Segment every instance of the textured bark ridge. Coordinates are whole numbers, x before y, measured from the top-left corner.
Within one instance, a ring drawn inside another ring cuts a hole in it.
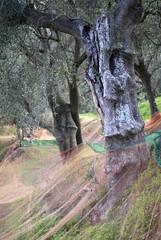
[[[109,18],[106,12],[97,22],[96,29],[90,32],[90,37],[89,44],[87,47],[87,51],[89,64],[86,73],[86,78],[91,88],[96,105],[99,112],[100,113],[104,128],[104,134],[106,141],[107,152],[116,148],[138,143],[145,140],[143,132],[144,123],[138,110],[136,98],[136,91],[133,68],[133,54],[130,48],[125,48],[120,44],[116,44],[112,42],[110,37]]]

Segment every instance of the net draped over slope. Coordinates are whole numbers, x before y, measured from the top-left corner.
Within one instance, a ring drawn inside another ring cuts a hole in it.
[[[77,226],[88,217],[97,206],[108,197],[108,191],[107,187],[109,179],[105,174],[103,170],[104,169],[105,155],[106,154],[103,143],[103,139],[100,132],[100,126],[96,127],[89,125],[88,127],[93,129],[93,135],[88,136],[88,128],[85,138],[86,142],[75,148],[64,152],[65,158],[61,156],[57,146],[40,146],[39,144],[32,147],[23,147],[19,148],[12,154],[2,162],[0,169],[0,176],[1,180],[0,185],[0,240],[21,239],[25,240],[50,239],[67,239],[68,234],[76,228],[78,232]],[[146,143],[141,144],[148,144],[152,147],[154,144],[154,154],[160,166],[160,154],[161,156],[160,140],[161,130],[146,135]],[[96,143],[92,142],[95,139],[99,141]],[[124,174],[128,174],[128,170]],[[119,171],[119,168],[114,171]],[[117,182],[114,187],[118,184]]]
[[[102,169],[105,157],[100,155],[95,163],[95,172],[93,172],[93,161],[96,154],[87,144],[82,144],[71,152],[66,152],[66,158],[64,161],[61,157],[57,147],[36,147],[20,148],[15,153],[3,162],[0,169],[1,182],[0,187],[0,239],[46,239],[47,235],[51,235],[55,232],[88,205],[92,201],[91,190],[94,184],[94,178],[103,185],[99,185],[100,191],[104,186],[103,182],[99,173]],[[44,228],[48,229],[49,233],[44,235]],[[42,234],[44,237],[39,238]],[[54,229],[50,230],[52,226]]]

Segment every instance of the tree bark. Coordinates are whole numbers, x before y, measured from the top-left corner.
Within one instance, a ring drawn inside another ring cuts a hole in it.
[[[79,94],[78,90],[77,83],[73,84],[72,83],[69,87],[70,102],[71,108],[71,114],[74,122],[77,127],[76,137],[77,145],[81,144],[83,142],[82,137],[81,130],[81,126],[79,116]]]
[[[77,143],[78,145],[82,143],[83,142],[82,137],[81,130],[81,126],[79,116],[79,92],[77,84],[77,79],[78,69],[80,65],[81,65],[84,60],[81,56],[80,58],[80,40],[79,42],[76,38],[75,41],[75,45],[74,58],[72,74],[71,81],[69,79],[68,83],[69,89],[69,94],[71,109],[71,114],[74,121],[77,127],[77,131],[76,136]]]
[[[76,138],[77,127],[74,121],[73,120],[71,113],[71,106],[62,99],[58,90],[55,90],[53,95],[53,90],[51,87],[49,91],[48,89],[48,98],[49,104],[51,108],[54,120],[54,135],[57,141],[59,148],[60,152],[64,155],[67,151],[71,149],[77,145]],[[52,100],[55,99],[55,101]],[[55,95],[56,92],[56,97]]]
[[[146,91],[149,102],[151,115],[152,116],[158,113],[159,113],[159,111],[155,101],[155,97],[152,89],[151,82],[151,76],[146,67],[145,66],[144,61],[142,59],[138,59],[139,65],[135,64],[136,73],[137,73],[140,79],[141,79]]]
[[[104,129],[105,145],[107,153],[106,159],[105,170],[108,177],[108,185],[110,190],[115,186],[116,182],[122,179],[118,185],[109,194],[105,209],[112,205],[129,185],[130,181],[135,179],[145,161],[148,159],[149,155],[146,145],[138,146],[127,148],[127,146],[136,145],[142,142],[145,142],[144,129],[144,123],[140,115],[137,104],[136,95],[136,88],[134,78],[134,55],[130,46],[130,38],[133,28],[139,23],[138,20],[141,16],[141,8],[140,1],[118,1],[112,19],[107,13],[103,14],[97,22],[95,29],[88,32],[88,44],[86,45],[86,49],[88,60],[88,67],[86,71],[86,79],[91,89],[94,101],[102,121]],[[126,171],[128,171],[128,173],[124,179],[123,177]],[[122,150],[117,151],[118,147]]]

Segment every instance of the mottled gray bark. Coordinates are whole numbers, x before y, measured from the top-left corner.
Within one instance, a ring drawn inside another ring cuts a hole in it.
[[[75,41],[75,49],[74,54],[72,76],[70,80],[68,80],[69,91],[69,95],[71,110],[71,114],[74,121],[77,127],[76,138],[77,143],[78,145],[82,143],[83,142],[82,137],[81,130],[81,126],[79,116],[79,92],[77,83],[78,81],[77,77],[78,73],[78,69],[79,67],[85,59],[80,56],[80,47],[81,43],[76,38]]]
[[[86,73],[86,77],[87,81],[90,86],[95,104],[100,114],[104,129],[105,145],[107,153],[106,159],[105,170],[109,179],[109,188],[112,188],[128,169],[128,175],[113,189],[108,198],[106,209],[114,203],[127,187],[130,181],[135,179],[145,161],[148,159],[149,155],[146,145],[127,148],[124,147],[137,144],[145,141],[144,130],[144,123],[140,115],[137,104],[136,95],[136,88],[134,78],[134,55],[130,45],[130,38],[132,31],[139,21],[141,14],[141,5],[139,5],[139,1],[119,1],[112,17],[105,13],[97,20],[96,28],[88,32],[88,40],[86,46],[86,50],[88,58],[88,67]],[[120,148],[122,149],[118,151],[112,151]]]
[[[51,87],[48,91],[48,98],[49,102],[52,112],[54,120],[54,135],[56,139],[61,153],[64,154],[69,150],[77,145],[76,138],[77,127],[74,121],[73,120],[71,113],[71,106],[62,99],[58,90],[56,90],[54,91]]]

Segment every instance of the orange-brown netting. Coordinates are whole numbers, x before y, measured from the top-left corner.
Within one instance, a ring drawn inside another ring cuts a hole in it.
[[[147,134],[151,132],[154,132],[161,129],[161,113],[158,113],[156,114],[152,116],[151,115],[151,119],[145,121],[145,134]]]
[[[4,160],[1,165],[0,172],[0,176],[1,180],[0,187],[0,239],[38,239],[42,236],[40,239],[45,239],[56,231],[68,221],[72,217],[79,213],[88,205],[92,198],[91,193],[96,178],[99,183],[99,192],[104,185],[103,176],[99,171],[103,172],[102,168],[105,158],[104,154],[97,156],[97,162],[96,159],[96,154],[87,144],[83,144],[65,153],[67,154],[65,160],[61,157],[57,147],[45,147],[19,148],[6,158]],[[44,229],[48,229],[48,233],[43,234]],[[93,163],[95,169],[93,172]],[[39,226],[40,230],[36,230]],[[51,226],[53,227],[51,232]]]
[[[60,239],[66,239],[66,236],[85,220],[94,209],[103,201],[105,201],[109,193],[112,189],[108,192],[107,188],[108,182],[119,169],[124,162],[120,163],[107,178],[103,170],[105,161],[105,155],[97,153],[85,143],[75,148],[65,152],[66,158],[61,157],[57,147],[37,147],[27,148],[23,147],[19,148],[6,158],[4,160],[1,165],[0,172],[1,181],[0,190],[0,240],[21,239],[29,239],[33,240],[54,239],[53,235],[59,231],[64,226],[73,218],[79,214],[80,220],[68,231],[62,232]],[[132,166],[123,174],[126,175]],[[112,187],[115,188],[121,179]]]
[[[108,191],[107,187],[108,183],[119,170],[123,163],[122,161],[111,173],[108,178],[104,172],[105,155],[94,151],[88,144],[84,143],[74,148],[60,154],[57,146],[47,147],[24,147],[18,148],[13,144],[9,150],[1,164],[0,171],[0,240],[22,240],[67,239],[68,235],[72,231],[76,231],[83,221],[85,221],[95,208],[107,199],[109,192],[119,185],[120,179],[114,184],[113,188]],[[102,143],[103,139],[100,125],[98,124],[98,120],[93,119],[92,124],[88,123],[83,124],[84,137],[85,141],[96,142]],[[79,220],[69,226],[70,221],[79,215]],[[126,176],[133,166],[132,164],[125,172],[123,176],[126,178]],[[55,237],[58,232],[64,228],[58,238]],[[137,147],[136,145],[127,148]]]

